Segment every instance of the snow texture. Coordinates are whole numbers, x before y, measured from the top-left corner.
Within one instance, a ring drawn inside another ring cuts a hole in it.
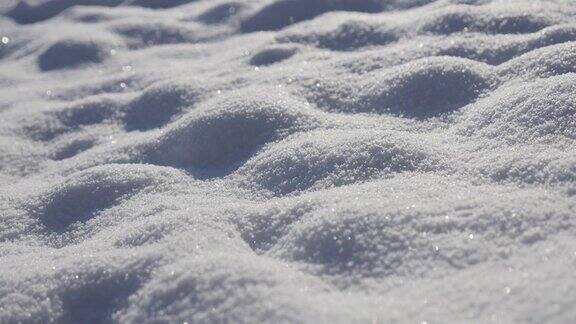
[[[576,323],[576,309],[576,2],[569,0],[26,0],[1,2],[0,27],[0,323],[441,323]]]

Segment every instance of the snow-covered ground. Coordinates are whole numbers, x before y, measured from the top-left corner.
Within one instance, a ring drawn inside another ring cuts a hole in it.
[[[576,323],[576,0],[31,0],[2,2],[0,22],[0,323],[94,323],[105,322],[140,323]]]

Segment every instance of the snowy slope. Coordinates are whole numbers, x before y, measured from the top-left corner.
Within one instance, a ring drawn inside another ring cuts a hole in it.
[[[1,3],[0,35],[0,323],[100,323],[260,323],[575,323],[576,315],[576,2],[567,0],[26,0]]]

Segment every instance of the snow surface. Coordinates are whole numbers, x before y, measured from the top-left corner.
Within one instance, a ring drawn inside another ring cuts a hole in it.
[[[564,0],[27,0],[1,2],[0,30],[0,323],[31,322],[214,323],[576,323],[576,1]]]

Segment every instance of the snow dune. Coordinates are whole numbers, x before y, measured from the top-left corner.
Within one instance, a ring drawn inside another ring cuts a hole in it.
[[[576,3],[567,0],[24,0],[0,4],[0,323],[184,323],[355,323],[575,323],[576,209]]]

